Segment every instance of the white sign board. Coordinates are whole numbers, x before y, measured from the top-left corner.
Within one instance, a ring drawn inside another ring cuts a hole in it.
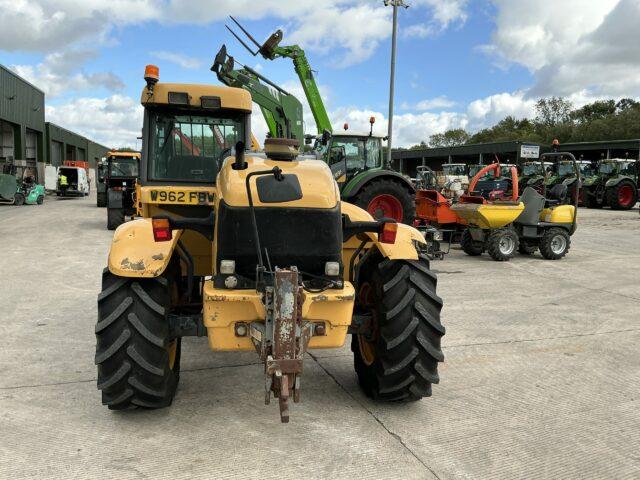
[[[538,159],[540,156],[540,147],[538,146],[526,145],[522,145],[521,148],[520,158],[534,159]]]

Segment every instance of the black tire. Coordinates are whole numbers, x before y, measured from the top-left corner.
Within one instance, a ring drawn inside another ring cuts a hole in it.
[[[167,316],[169,311],[172,283],[167,276],[150,279],[127,278],[115,276],[105,269],[102,280],[102,291],[98,297],[98,321],[96,327],[96,353],[95,362],[98,368],[97,386],[102,393],[102,403],[111,409],[118,410],[138,407],[157,408],[169,406],[172,402],[179,380],[181,338],[171,339]],[[174,352],[172,362],[172,348]]]
[[[348,200],[366,211],[370,204],[375,197],[382,195],[389,195],[395,197],[402,207],[402,218],[397,220],[412,226],[415,219],[415,202],[414,195],[408,188],[397,181],[388,179],[382,179],[378,180],[374,179],[361,188],[353,197]]]
[[[535,244],[533,244],[525,240],[521,240],[519,243],[518,250],[519,253],[525,255],[531,255],[535,253],[539,247]]]
[[[109,208],[107,211],[107,230],[115,230],[119,226],[125,222],[125,218],[124,209],[116,209]]]
[[[97,207],[106,207],[107,205],[107,196],[106,192],[98,192],[97,195]]]
[[[564,257],[569,251],[571,244],[571,239],[569,233],[565,230],[561,228],[551,228],[545,232],[540,242],[540,252],[545,259],[552,260],[558,260]]]
[[[37,203],[38,205],[42,205],[44,202],[44,195],[41,195],[37,197]]]
[[[468,229],[465,229],[462,234],[460,242],[461,247],[466,254],[470,256],[478,256],[482,254],[484,250],[484,243],[476,241],[472,238],[471,234]]]
[[[362,287],[368,283],[371,287],[372,302],[370,307],[373,312],[375,337],[368,340],[364,335],[354,334],[352,338],[352,350],[354,354],[354,365],[361,388],[371,398],[382,401],[415,401],[432,394],[432,384],[440,383],[437,368],[444,358],[441,348],[441,338],[446,332],[440,321],[442,301],[436,294],[437,277],[430,270],[427,258],[421,255],[419,260],[385,260],[379,263],[373,259],[369,262],[369,270],[358,284]],[[363,353],[360,341],[375,353],[373,359],[368,359]]]
[[[514,257],[519,247],[519,239],[517,234],[512,228],[502,228],[500,229],[492,230],[487,240],[487,250],[490,256],[496,261],[508,261]]]
[[[631,181],[626,179],[621,181],[616,185],[607,189],[605,194],[606,204],[611,208],[617,210],[628,210],[634,207],[638,200],[638,192],[635,184]],[[631,194],[630,201],[626,204],[621,204],[619,194],[621,189],[624,188],[629,189]]]
[[[25,199],[24,195],[20,193],[16,193],[14,196],[14,205],[19,206],[20,206],[24,205],[25,201]]]
[[[584,203],[585,207],[592,209],[599,209],[603,207],[603,204],[597,202],[596,195],[589,192],[585,192],[584,197]]]

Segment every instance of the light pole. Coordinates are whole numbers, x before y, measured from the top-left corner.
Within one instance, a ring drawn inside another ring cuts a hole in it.
[[[394,100],[395,74],[397,31],[397,13],[399,7],[409,8],[409,5],[405,4],[403,0],[384,0],[384,5],[387,6],[391,5],[393,8],[393,22],[392,45],[391,56],[390,79],[389,107],[388,120],[388,131],[387,154],[387,167],[390,167],[392,162],[392,136],[393,122]]]

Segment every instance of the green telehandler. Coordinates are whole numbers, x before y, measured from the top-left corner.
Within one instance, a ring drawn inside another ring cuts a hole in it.
[[[227,27],[237,40],[254,56],[260,55],[267,60],[274,60],[278,58],[290,58],[293,62],[295,71],[300,81],[316,124],[318,135],[314,149],[317,155],[328,163],[340,188],[342,199],[353,203],[366,210],[375,218],[390,218],[411,225],[415,219],[415,188],[409,179],[391,169],[383,160],[383,142],[387,138],[373,135],[374,116],[370,120],[370,131],[366,133],[335,133],[320,93],[311,67],[303,49],[299,45],[281,46],[283,31],[277,30],[263,44],[259,44],[254,38],[235,18],[231,17],[234,22],[257,48],[254,52],[232,28]],[[258,97],[254,97],[254,101],[265,110]]]

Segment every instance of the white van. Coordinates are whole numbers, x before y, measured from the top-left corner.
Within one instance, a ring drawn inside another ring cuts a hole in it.
[[[90,192],[90,187],[87,172],[85,168],[68,166],[60,166],[57,170],[56,195],[59,196],[88,196]],[[67,179],[67,185],[60,185],[60,175],[64,175]]]

